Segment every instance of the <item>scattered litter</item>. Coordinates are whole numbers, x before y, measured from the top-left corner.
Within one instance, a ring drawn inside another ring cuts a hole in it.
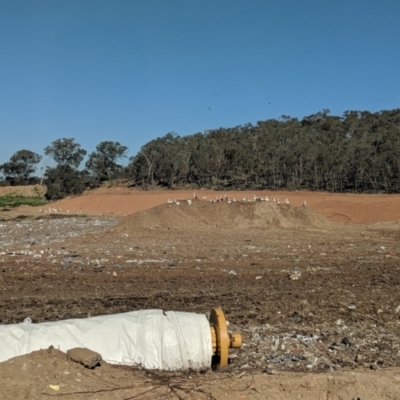
[[[350,338],[344,337],[341,341],[341,343],[347,346],[351,346],[352,344],[350,340],[348,339]]]
[[[276,363],[295,362],[299,362],[303,360],[305,360],[305,358],[303,355],[295,354],[290,354],[288,355],[281,355],[268,359],[267,362],[272,363]]]
[[[290,271],[289,270],[288,275],[291,280],[296,280],[300,279],[301,275],[301,271],[297,270],[292,270],[294,271]]]
[[[237,271],[233,270],[230,270],[228,273],[228,274],[237,275]]]

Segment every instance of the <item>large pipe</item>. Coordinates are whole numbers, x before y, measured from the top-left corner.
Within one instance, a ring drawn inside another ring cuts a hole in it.
[[[203,369],[212,367],[223,368],[228,364],[228,349],[241,347],[242,342],[241,335],[228,333],[225,318],[221,309],[215,309],[211,311],[209,322],[205,315],[201,314],[156,310],[146,310],[80,319],[74,319],[36,324],[26,323],[7,325],[0,325],[0,362],[38,350],[47,348],[51,345],[65,352],[76,347],[84,347],[99,353],[106,362],[114,364],[137,365],[150,369],[176,370],[189,369]]]

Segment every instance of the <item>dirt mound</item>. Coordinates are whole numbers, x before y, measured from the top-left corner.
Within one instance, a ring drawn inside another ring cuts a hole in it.
[[[157,230],[161,231],[168,230],[191,231],[214,230],[227,230],[260,229],[264,230],[270,227],[293,228],[326,228],[333,225],[327,219],[315,211],[302,207],[294,207],[290,205],[260,202],[234,202],[230,204],[226,202],[212,203],[205,201],[195,200],[190,205],[185,201],[181,201],[177,204],[166,204],[128,216],[119,223],[115,230],[119,232],[131,233],[136,232],[140,233],[144,230]]]
[[[399,399],[398,370],[372,371],[355,372],[351,371],[333,372],[326,374],[297,374],[289,373],[269,374],[258,372],[241,372],[221,373],[209,372],[201,374],[193,371],[189,373],[184,372],[142,371],[135,368],[113,366],[103,362],[96,369],[88,369],[68,358],[66,354],[54,349],[34,351],[27,355],[17,357],[0,364],[0,382],[2,386],[1,398],[5,400],[24,399],[39,399],[55,397],[70,400],[93,398],[100,400],[115,399],[187,399],[226,399],[277,399],[281,400],[299,398],[312,400],[326,398],[337,400],[342,399]]]

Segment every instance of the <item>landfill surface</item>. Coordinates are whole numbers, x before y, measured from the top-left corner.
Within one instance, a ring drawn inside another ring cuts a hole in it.
[[[163,392],[164,384],[177,376],[162,375],[143,375],[144,382],[161,379],[160,392],[152,392],[153,398],[186,398],[188,380],[192,379],[208,390],[195,391],[194,398],[264,398],[269,382],[276,382],[277,398],[288,398],[289,388],[306,382],[309,387],[302,398],[339,398],[349,384],[352,391],[345,393],[363,399],[358,386],[347,382],[363,381],[368,394],[369,375],[392,381],[382,383],[381,398],[400,398],[400,245],[400,226],[398,221],[359,223],[333,222],[308,205],[298,206],[256,196],[232,200],[231,196],[216,196],[214,201],[193,196],[190,191],[185,196],[130,215],[114,214],[57,211],[57,203],[46,210],[16,214],[10,219],[6,211],[0,214],[0,324],[19,323],[29,318],[36,323],[154,308],[207,314],[212,308],[221,306],[229,323],[229,330],[243,333],[243,348],[230,351],[230,364],[224,372],[180,376],[185,388],[180,394]],[[314,388],[326,385],[332,397],[315,394]],[[126,398],[129,388],[113,391],[114,398]],[[129,370],[107,366],[114,374],[127,374]],[[41,357],[65,357],[44,351]],[[289,379],[287,393],[278,390]],[[236,389],[227,384],[227,380],[238,383]],[[233,397],[226,394],[239,389]],[[333,386],[330,376],[338,382]]]

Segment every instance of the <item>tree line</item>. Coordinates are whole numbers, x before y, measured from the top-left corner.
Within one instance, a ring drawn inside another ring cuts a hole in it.
[[[49,191],[56,181],[59,187],[68,175],[71,187],[83,188],[89,184],[95,184],[105,179],[125,178],[131,180],[133,185],[147,189],[157,187],[174,188],[187,186],[212,188],[220,190],[303,189],[339,192],[377,192],[400,193],[400,109],[388,110],[373,113],[366,111],[346,111],[341,117],[331,115],[327,109],[300,119],[282,115],[279,120],[274,119],[228,128],[220,128],[181,137],[175,133],[170,133],[146,143],[135,156],[129,158],[129,165],[122,167],[117,161],[126,156],[127,148],[116,142],[102,142],[96,147],[96,151],[90,154],[83,171],[77,170],[86,153],[73,139],[59,139],[45,149],[45,154],[53,156],[58,165],[54,168],[46,168],[45,181]],[[14,154],[9,162],[0,166],[6,178],[12,176],[11,171],[20,161],[19,172],[13,177],[25,181],[32,173],[33,166],[40,161],[39,155],[21,149],[22,154]],[[68,186],[62,190],[54,189],[58,193],[51,198],[71,194]]]
[[[83,170],[78,169],[87,153],[74,138],[62,138],[54,141],[44,149],[44,154],[53,158],[56,163],[55,167],[46,167],[44,175],[42,179],[30,176],[36,171],[36,166],[42,159],[41,155],[26,149],[20,150],[13,154],[8,162],[0,165],[0,169],[8,182],[15,185],[43,183],[47,186],[46,197],[50,200],[60,199],[70,195],[81,194],[85,188],[95,188],[103,179],[110,179],[114,176],[118,177],[123,168],[117,161],[126,155],[128,148],[118,142],[106,141],[102,142],[96,146],[96,150],[89,154]]]

